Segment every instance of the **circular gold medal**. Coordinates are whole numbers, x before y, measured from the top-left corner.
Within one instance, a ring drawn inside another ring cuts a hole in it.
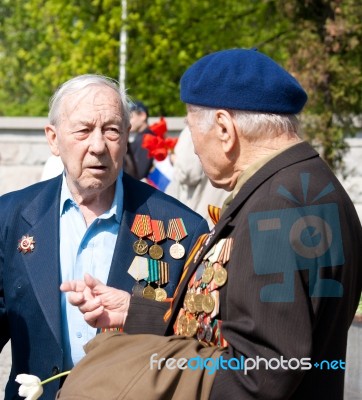
[[[162,258],[163,254],[163,250],[161,246],[157,244],[153,244],[149,249],[149,255],[150,255],[152,259],[158,260]]]
[[[213,267],[206,267],[203,272],[202,277],[202,281],[203,283],[207,283],[211,282],[212,279],[214,274],[214,270]]]
[[[158,301],[164,301],[167,297],[167,293],[165,289],[161,288],[156,288],[155,291],[155,300]]]
[[[187,300],[185,296],[185,303],[186,307],[189,312],[194,313],[196,312],[195,301],[195,294],[190,292],[188,298],[187,296]]]
[[[208,295],[204,295],[202,302],[202,308],[204,312],[208,314],[212,312],[213,311],[215,306],[215,302],[211,294],[206,294]]]
[[[194,336],[197,332],[198,328],[198,324],[197,320],[193,319],[189,319],[187,325],[186,332],[186,336],[190,337]]]
[[[227,279],[227,270],[223,267],[221,267],[217,269],[214,274],[214,280],[216,284],[220,287],[224,285],[226,283]]]
[[[148,285],[143,290],[143,297],[148,299],[155,300],[156,297],[155,290],[152,286]]]
[[[136,254],[141,255],[147,254],[148,248],[147,242],[142,239],[140,239],[133,243],[133,248]]]
[[[180,315],[178,319],[177,330],[179,335],[185,335],[186,333],[188,319],[187,319],[186,315],[182,314],[184,315]]]
[[[203,302],[204,295],[202,294],[196,294],[195,297],[195,307],[197,312],[202,312],[203,310],[202,304]]]
[[[181,259],[185,254],[185,248],[179,243],[174,243],[170,248],[170,255],[175,259]]]

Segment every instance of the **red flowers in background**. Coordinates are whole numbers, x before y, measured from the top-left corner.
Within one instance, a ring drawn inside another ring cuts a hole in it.
[[[159,121],[151,125],[150,128],[154,134],[144,134],[142,143],[142,147],[148,150],[148,157],[153,158],[158,161],[163,161],[167,156],[169,152],[173,150],[177,142],[177,138],[165,138],[167,131],[167,125],[165,120],[162,116]]]

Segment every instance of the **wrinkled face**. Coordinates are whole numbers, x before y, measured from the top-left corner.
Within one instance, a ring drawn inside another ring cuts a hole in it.
[[[52,147],[53,154],[59,153],[65,167],[68,185],[73,192],[84,194],[99,193],[112,187],[123,165],[123,159],[127,148],[128,132],[123,130],[122,117],[118,97],[115,91],[106,86],[91,85],[75,93],[67,96],[62,100],[59,120],[56,126],[52,126],[48,129],[54,130],[54,143]]]
[[[210,180],[213,186],[218,187],[223,187],[224,175],[224,169],[226,165],[226,160],[221,148],[217,133],[218,127],[216,123],[213,124],[207,128],[202,122],[202,116],[196,112],[189,112],[188,110],[186,121],[191,133],[195,153],[198,155],[204,171]]]

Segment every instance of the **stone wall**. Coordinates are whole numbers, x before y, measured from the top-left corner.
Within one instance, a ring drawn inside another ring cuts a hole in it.
[[[29,117],[16,118],[8,117],[0,117],[0,195],[15,190],[20,189],[31,184],[39,181],[41,177],[44,165],[51,153],[48,147],[44,133],[44,127],[48,122],[47,118]],[[345,158],[346,170],[345,177],[339,176],[341,181],[354,202],[361,219],[362,217],[362,164],[360,160],[362,159],[362,137],[352,138],[347,140],[350,148]],[[166,119],[170,137],[176,135],[184,128],[184,119],[180,117]],[[159,117],[150,118],[150,124],[159,120]]]

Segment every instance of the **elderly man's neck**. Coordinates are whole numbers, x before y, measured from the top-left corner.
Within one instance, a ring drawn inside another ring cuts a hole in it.
[[[111,208],[115,193],[115,184],[110,187],[101,191],[93,189],[88,189],[87,191],[79,192],[72,192],[72,196],[79,206],[82,213],[87,226],[88,226],[98,217]]]

